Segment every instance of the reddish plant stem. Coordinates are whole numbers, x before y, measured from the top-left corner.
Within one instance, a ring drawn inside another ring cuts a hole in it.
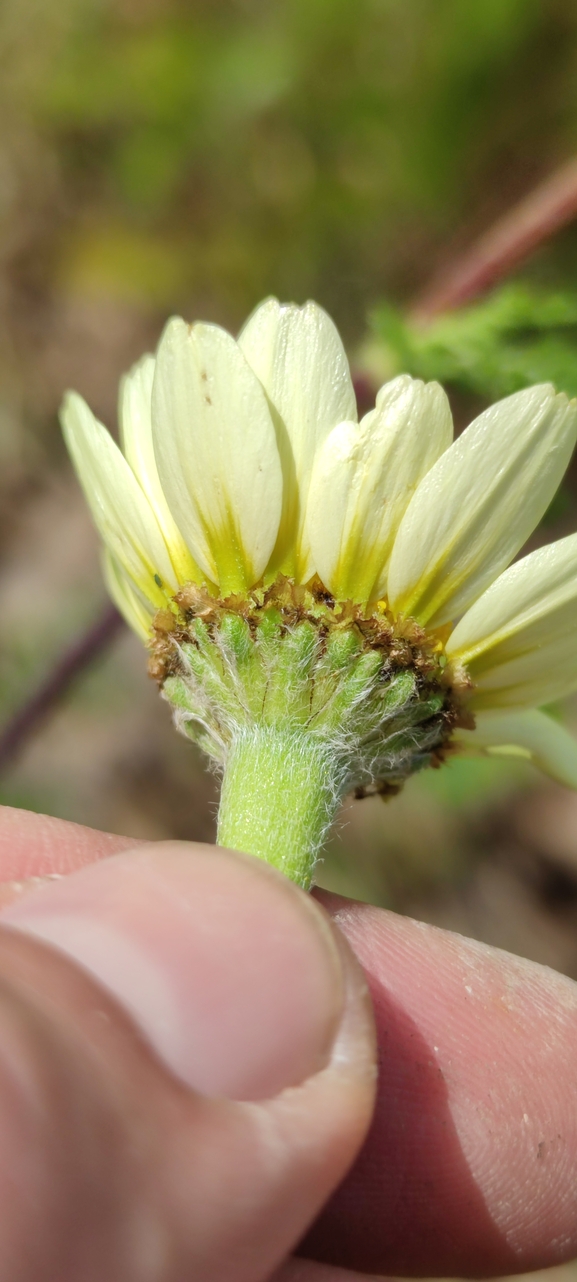
[[[458,259],[454,265],[431,282],[410,312],[412,320],[425,323],[445,312],[454,310],[472,301],[507,276],[537,248],[577,215],[577,159],[573,159],[555,171],[548,178],[495,223]]]
[[[65,650],[34,693],[13,716],[0,734],[0,770],[8,767],[32,735],[60,702],[75,681],[99,655],[103,654],[124,625],[123,620],[114,606],[110,605],[105,607],[94,623]]]

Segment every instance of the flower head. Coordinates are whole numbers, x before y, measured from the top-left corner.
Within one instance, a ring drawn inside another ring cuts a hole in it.
[[[395,669],[399,643],[434,659],[443,707],[436,740],[425,736],[427,753],[453,736],[470,749],[522,752],[577,787],[577,747],[562,729],[535,709],[577,687],[577,534],[511,564],[548,507],[570,459],[577,435],[577,405],[548,384],[517,392],[481,414],[454,443],[450,403],[440,385],[400,376],[380,389],[374,409],[359,421],[348,363],[337,330],[325,312],[313,302],[299,308],[269,299],[256,309],[236,340],[216,325],[168,321],[155,357],[145,356],[124,378],[120,398],[120,449],[77,394],[68,393],[61,415],[66,441],[105,545],[105,571],[110,592],[131,625],[145,638],[169,635],[183,673],[183,646],[191,643],[192,616],[222,620],[218,610],[241,615],[252,639],[266,609],[286,619],[286,591],[292,592],[291,609],[325,636],[329,628],[361,629],[364,651],[380,647],[380,683]],[[413,769],[425,752],[411,721]],[[456,693],[469,713],[461,721],[454,714]],[[390,779],[409,772],[391,757]],[[176,666],[164,665],[161,679],[174,678]],[[412,659],[413,691],[421,688]]]

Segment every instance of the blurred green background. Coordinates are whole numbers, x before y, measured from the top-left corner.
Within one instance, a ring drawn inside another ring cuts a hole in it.
[[[456,256],[497,217],[577,151],[577,8],[572,0],[195,0],[4,0],[0,13],[0,718],[4,723],[49,669],[64,645],[94,619],[104,604],[95,536],[60,440],[56,411],[64,387],[75,386],[114,430],[118,376],[156,340],[167,315],[175,311],[237,327],[258,300],[270,292],[299,302],[312,295],[336,317],[357,369],[402,369],[447,381],[460,427],[489,399],[546,376],[577,393],[577,227],[571,224],[538,251],[511,282],[464,314],[442,318],[424,332],[404,319],[432,276],[449,269]],[[524,768],[495,760],[454,763],[411,782],[398,800],[346,803],[322,870],[324,884],[487,940],[577,975],[577,798]],[[173,733],[167,709],[146,677],[141,644],[124,633],[96,663],[0,778],[0,800],[143,838],[213,837],[217,785],[192,747]],[[535,539],[541,542],[577,528],[577,474],[571,472]],[[570,703],[559,712],[571,723],[577,713]]]

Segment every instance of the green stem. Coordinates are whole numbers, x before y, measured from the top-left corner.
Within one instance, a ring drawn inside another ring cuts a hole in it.
[[[239,730],[235,735],[228,753],[223,778],[219,811],[217,840],[220,845],[255,855],[272,864],[305,889],[310,889],[317,857],[340,800],[341,767],[328,742],[300,728],[289,728],[258,724]]]

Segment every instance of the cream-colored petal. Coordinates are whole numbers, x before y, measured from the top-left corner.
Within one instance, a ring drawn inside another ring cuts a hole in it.
[[[377,395],[376,409],[365,416],[360,424],[345,422],[333,429],[318,451],[311,479],[307,531],[315,567],[324,583],[338,599],[352,599],[362,603],[382,597],[386,589],[387,570],[394,540],[400,521],[418,483],[452,441],[452,419],[448,400],[442,388],[436,383],[425,384],[404,374],[384,386]]]
[[[525,757],[530,760],[542,771],[566,786],[577,789],[577,742],[567,729],[540,710],[534,709],[529,711],[503,714],[487,713],[478,715],[476,728],[472,731],[460,730],[455,734],[455,740],[468,755],[499,755]]]
[[[272,297],[257,308],[239,335],[239,345],[265,389],[281,420],[277,426],[284,472],[284,504],[278,539],[273,558],[274,567],[305,583],[315,570],[306,531],[306,516],[310,482],[316,452],[332,428],[344,421],[355,421],[357,417],[355,394],[343,345],[335,325],[323,309],[311,301],[304,305],[282,304]]]
[[[129,626],[145,643],[150,635],[150,627],[154,612],[152,608],[148,609],[143,599],[137,594],[116,558],[105,548],[103,552],[102,563],[103,574],[106,586],[113,601]]]
[[[527,708],[550,703],[562,698],[577,688],[577,637],[575,629],[577,612],[573,601],[558,617],[561,632],[554,637],[547,621],[543,620],[531,629],[532,648],[514,658],[506,659],[506,648],[493,651],[495,664],[481,673],[477,673],[475,663],[471,664],[470,671],[476,687],[471,699],[471,707],[475,710],[495,709],[512,707]]]
[[[151,493],[166,503],[159,481],[152,441],[151,409],[155,359],[151,354],[145,354],[120,381],[118,410],[121,445],[125,456],[148,497]]]
[[[94,416],[82,398],[70,391],[65,397],[61,412],[61,424],[68,449],[98,529],[105,543],[131,579],[156,607],[166,604],[165,584],[171,592],[177,591],[177,583],[165,543],[153,511],[128,463],[105,428]]]
[[[458,617],[514,557],[544,513],[568,464],[577,434],[577,405],[545,384],[515,394],[484,412],[443,455],[420,484],[401,524],[393,550],[389,574],[389,598],[393,609],[435,626]]]
[[[475,663],[479,673],[495,665],[495,653],[501,654],[503,646],[507,643],[507,658],[515,657],[533,646],[527,641],[529,628],[543,620],[548,621],[552,637],[560,633],[558,612],[577,598],[577,533],[540,548],[526,556],[503,572],[469,609],[454,629],[447,643],[447,653],[468,664]]]
[[[153,508],[166,543],[178,582],[183,583],[190,581],[201,582],[203,577],[178,529],[170,511],[159,479],[152,438],[152,390],[156,360],[150,355],[145,355],[121,380],[119,398],[119,420],[121,441],[125,456]]]
[[[221,328],[206,324],[187,325],[176,317],[167,324],[158,349],[153,391],[153,441],[161,483],[173,516],[200,568],[220,587],[222,595],[245,591],[261,578],[276,542],[282,506],[282,474],[274,427],[264,391],[233,338]]]
[[[504,572],[466,613],[447,642],[448,656],[465,664],[476,687],[473,706],[534,706],[561,697],[577,685],[577,535],[572,535],[530,554]]]

